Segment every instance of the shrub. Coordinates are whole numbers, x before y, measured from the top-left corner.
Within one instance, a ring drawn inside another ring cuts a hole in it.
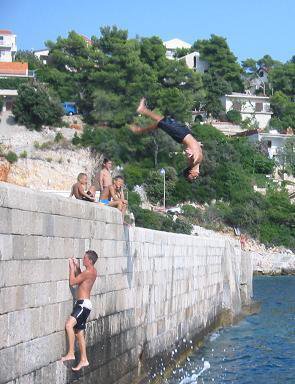
[[[4,99],[1,95],[0,97],[0,112],[1,114],[4,104]]]
[[[175,222],[173,222],[172,228],[174,233],[175,232],[178,233],[191,234],[193,228],[192,224],[189,223],[182,219],[178,218],[177,218]]]
[[[133,212],[135,217],[135,222],[137,226],[152,229],[161,230],[162,226],[162,217],[161,215],[149,210],[143,209],[139,207],[135,208],[133,208]]]
[[[126,183],[127,184],[129,188],[133,188],[136,185],[142,185],[144,182],[150,170],[143,168],[143,166],[135,163],[131,163],[133,164],[126,164],[123,171]]]
[[[149,200],[154,204],[160,203],[163,204],[164,190],[164,175],[160,174],[160,170],[153,170],[149,172],[149,173],[145,181],[145,189],[147,193]],[[171,204],[175,203],[174,196],[174,192],[175,186],[177,179],[176,170],[172,167],[165,167],[165,178],[166,200],[166,204]]]
[[[22,158],[27,158],[27,153],[24,149],[24,151],[20,153],[19,157]]]
[[[188,205],[183,205],[182,208],[182,212],[185,217],[195,217],[197,213],[197,209],[194,206],[190,205],[186,204]]]
[[[49,125],[53,126],[61,123],[61,119],[63,112],[58,102],[51,97],[45,88],[41,87],[40,85],[34,86],[27,84],[22,84],[19,88],[17,97],[13,107],[12,111],[17,122],[24,125],[29,129],[34,129],[39,131],[42,129],[42,125]]]
[[[62,133],[61,132],[57,132],[55,136],[54,141],[56,143],[58,143],[64,139],[64,137]]]
[[[9,163],[13,163],[17,162],[18,158],[17,154],[15,152],[9,151],[6,155],[5,157],[7,161],[11,162]]]
[[[139,207],[141,203],[141,200],[139,194],[137,192],[129,191],[128,194],[128,204],[131,209],[133,208],[131,207]]]
[[[226,115],[228,121],[235,124],[240,124],[242,120],[242,118],[240,112],[235,110],[231,110],[227,112]]]

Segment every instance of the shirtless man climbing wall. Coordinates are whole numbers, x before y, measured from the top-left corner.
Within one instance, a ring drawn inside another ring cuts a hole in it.
[[[73,258],[69,259],[69,282],[71,286],[78,285],[76,301],[72,312],[66,323],[66,330],[68,338],[68,352],[62,359],[62,361],[75,360],[74,349],[75,336],[77,337],[80,353],[80,361],[77,366],[71,369],[78,372],[80,369],[89,365],[86,353],[86,345],[84,331],[86,328],[86,321],[90,313],[92,306],[90,299],[90,293],[97,276],[97,272],[94,265],[98,257],[95,251],[87,250],[83,258],[83,265],[87,268],[82,272],[81,272],[78,261]]]

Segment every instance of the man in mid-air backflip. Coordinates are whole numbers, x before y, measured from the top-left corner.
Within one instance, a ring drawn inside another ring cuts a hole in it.
[[[185,152],[188,159],[189,165],[184,171],[183,174],[186,179],[191,182],[195,180],[199,176],[200,170],[200,165],[203,159],[203,155],[201,145],[197,140],[193,137],[189,128],[183,124],[178,122],[171,118],[162,116],[150,110],[146,107],[145,100],[146,99],[142,98],[137,109],[137,113],[149,117],[157,123],[145,127],[141,127],[137,125],[133,124],[130,126],[130,130],[135,133],[142,133],[151,131],[160,128],[173,138],[177,142],[182,144],[186,147]]]

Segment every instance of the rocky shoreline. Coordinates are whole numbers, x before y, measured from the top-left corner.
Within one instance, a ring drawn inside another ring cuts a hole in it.
[[[267,253],[249,252],[252,256],[253,268],[254,274],[259,275],[295,275],[295,255],[290,251],[283,252]]]

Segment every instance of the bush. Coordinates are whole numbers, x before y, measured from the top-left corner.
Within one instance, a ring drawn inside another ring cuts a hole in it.
[[[0,112],[1,114],[4,104],[4,99],[1,95],[0,97]]]
[[[163,219],[161,215],[152,211],[138,207],[136,209],[134,206],[133,211],[135,218],[135,222],[137,226],[145,228],[160,230],[162,229],[162,225]]]
[[[42,125],[48,125],[53,126],[61,123],[61,119],[63,112],[58,102],[52,98],[44,88],[39,85],[35,87],[28,84],[22,84],[19,88],[17,98],[12,110],[13,113],[17,122],[24,125],[29,129],[40,131],[42,129]]]
[[[62,133],[61,132],[57,132],[55,136],[54,141],[56,143],[58,143],[64,139],[64,137]]]
[[[177,218],[175,222],[173,222],[172,228],[174,233],[175,232],[178,233],[191,234],[193,228],[192,224],[189,223],[182,219],[178,218]]]
[[[9,151],[6,155],[5,157],[7,161],[11,162],[9,163],[13,163],[17,162],[18,158],[17,154],[15,152]]]
[[[123,171],[126,183],[131,190],[135,185],[142,185],[144,182],[150,170],[143,168],[143,166],[135,163],[131,163],[133,164],[126,164]]]
[[[24,151],[20,153],[19,157],[22,158],[27,158],[27,153],[24,149]]]
[[[150,201],[154,204],[160,203],[163,204],[164,190],[164,176],[160,172],[160,170],[153,170],[149,172],[149,173],[145,181],[145,189],[148,197]],[[172,167],[165,167],[165,179],[166,199],[166,203],[172,205],[176,202],[175,199],[174,192],[175,186],[177,179],[176,170]]]
[[[185,217],[189,217],[192,218],[196,216],[197,214],[197,210],[194,206],[190,205],[186,204],[188,205],[183,205],[182,208],[182,212]]]
[[[231,110],[227,112],[226,115],[228,121],[235,124],[240,124],[242,120],[241,113],[239,111],[233,110]]]
[[[132,207],[139,207],[141,203],[141,201],[140,197],[138,193],[133,191],[129,191],[128,194],[128,204],[130,209],[132,210]]]

